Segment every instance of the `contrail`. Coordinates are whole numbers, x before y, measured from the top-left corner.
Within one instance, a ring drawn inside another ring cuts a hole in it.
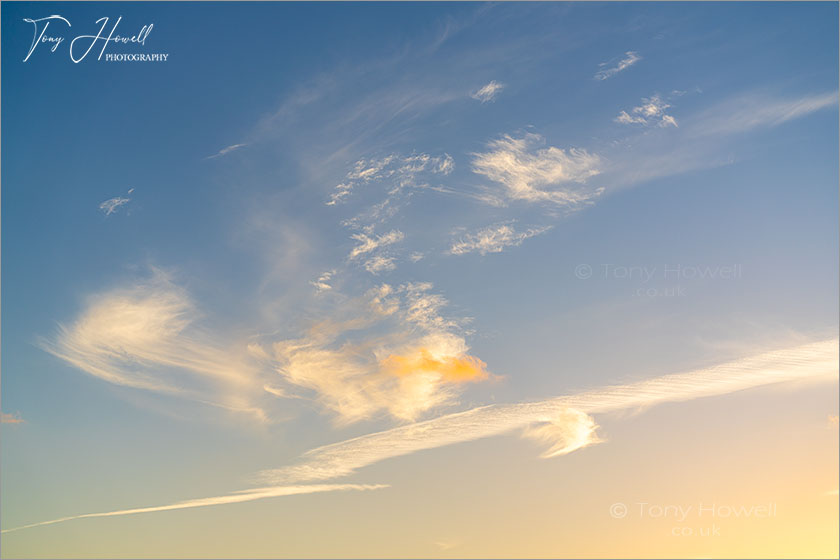
[[[386,485],[333,484],[320,484],[322,485],[280,486],[253,489],[236,492],[232,494],[214,497],[183,501],[168,505],[78,515],[2,530],[2,534],[23,529],[59,523],[76,519],[128,515],[227,504],[277,497],[302,494],[346,490],[371,490],[389,487]]]

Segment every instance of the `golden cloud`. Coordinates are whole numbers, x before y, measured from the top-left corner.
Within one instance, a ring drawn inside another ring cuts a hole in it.
[[[392,375],[400,377],[425,374],[437,374],[442,381],[452,383],[463,383],[480,381],[488,378],[489,374],[486,370],[486,365],[482,360],[469,355],[436,357],[428,348],[421,348],[408,355],[391,354],[381,362],[383,370]]]

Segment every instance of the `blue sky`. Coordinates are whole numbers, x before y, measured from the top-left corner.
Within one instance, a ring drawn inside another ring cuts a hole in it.
[[[85,513],[151,506],[235,491],[260,481],[274,485],[306,450],[488,405],[503,406],[702,369],[766,352],[837,340],[838,268],[837,4],[830,3],[387,3],[3,3],[2,74],[3,414],[3,447],[3,529]],[[125,34],[155,24],[144,46],[111,46],[109,52],[169,53],[167,62],[70,61],[66,42],[53,52],[40,45],[24,63],[34,29],[22,19],[59,14],[72,22],[72,31],[53,22],[49,31],[73,37],[107,15]],[[594,434],[599,404],[585,404],[553,423],[516,416],[529,438],[570,455],[547,462],[560,462],[613,445],[611,436]],[[50,526],[4,535],[4,556],[87,554],[85,535],[104,520],[82,520],[43,544],[36,533],[65,530]],[[795,391],[788,398],[790,423],[836,420],[836,366],[828,385]],[[430,482],[442,475],[421,468],[436,451],[325,483],[393,484],[410,468]],[[365,555],[485,555],[479,546],[416,548],[405,534],[402,548],[353,548],[345,534],[335,546]],[[187,531],[166,541],[181,556],[206,556]],[[263,535],[236,550],[268,555],[279,536]],[[103,556],[157,554],[154,548],[121,549],[113,538],[100,549]],[[119,530],[135,536],[151,521],[130,515]],[[327,494],[267,501],[279,509],[283,500],[327,500]],[[745,454],[772,451],[759,436]],[[247,518],[266,505],[235,506]],[[743,408],[723,408],[722,417],[743,417]],[[742,407],[765,409],[760,394]],[[354,494],[328,494],[353,506]],[[468,462],[453,445],[450,461]],[[296,554],[333,555],[316,547]],[[521,445],[508,436],[499,448]],[[557,556],[549,546],[532,552]],[[231,523],[219,512],[212,523]]]

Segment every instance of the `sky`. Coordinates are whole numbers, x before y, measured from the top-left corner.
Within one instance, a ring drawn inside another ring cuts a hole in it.
[[[639,557],[838,557],[838,529],[838,7],[836,3],[108,3],[2,3],[2,473],[2,558]]]

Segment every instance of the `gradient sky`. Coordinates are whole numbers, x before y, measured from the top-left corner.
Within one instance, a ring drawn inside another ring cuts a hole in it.
[[[2,3],[2,557],[836,557],[838,553],[838,5],[834,3],[68,3]],[[110,45],[107,53],[168,53],[166,62],[71,61],[68,42],[122,16],[118,30],[132,35],[153,23],[145,44]],[[67,18],[72,28],[53,20],[47,34],[68,37],[53,53],[42,43],[27,61],[35,19],[54,14]]]

